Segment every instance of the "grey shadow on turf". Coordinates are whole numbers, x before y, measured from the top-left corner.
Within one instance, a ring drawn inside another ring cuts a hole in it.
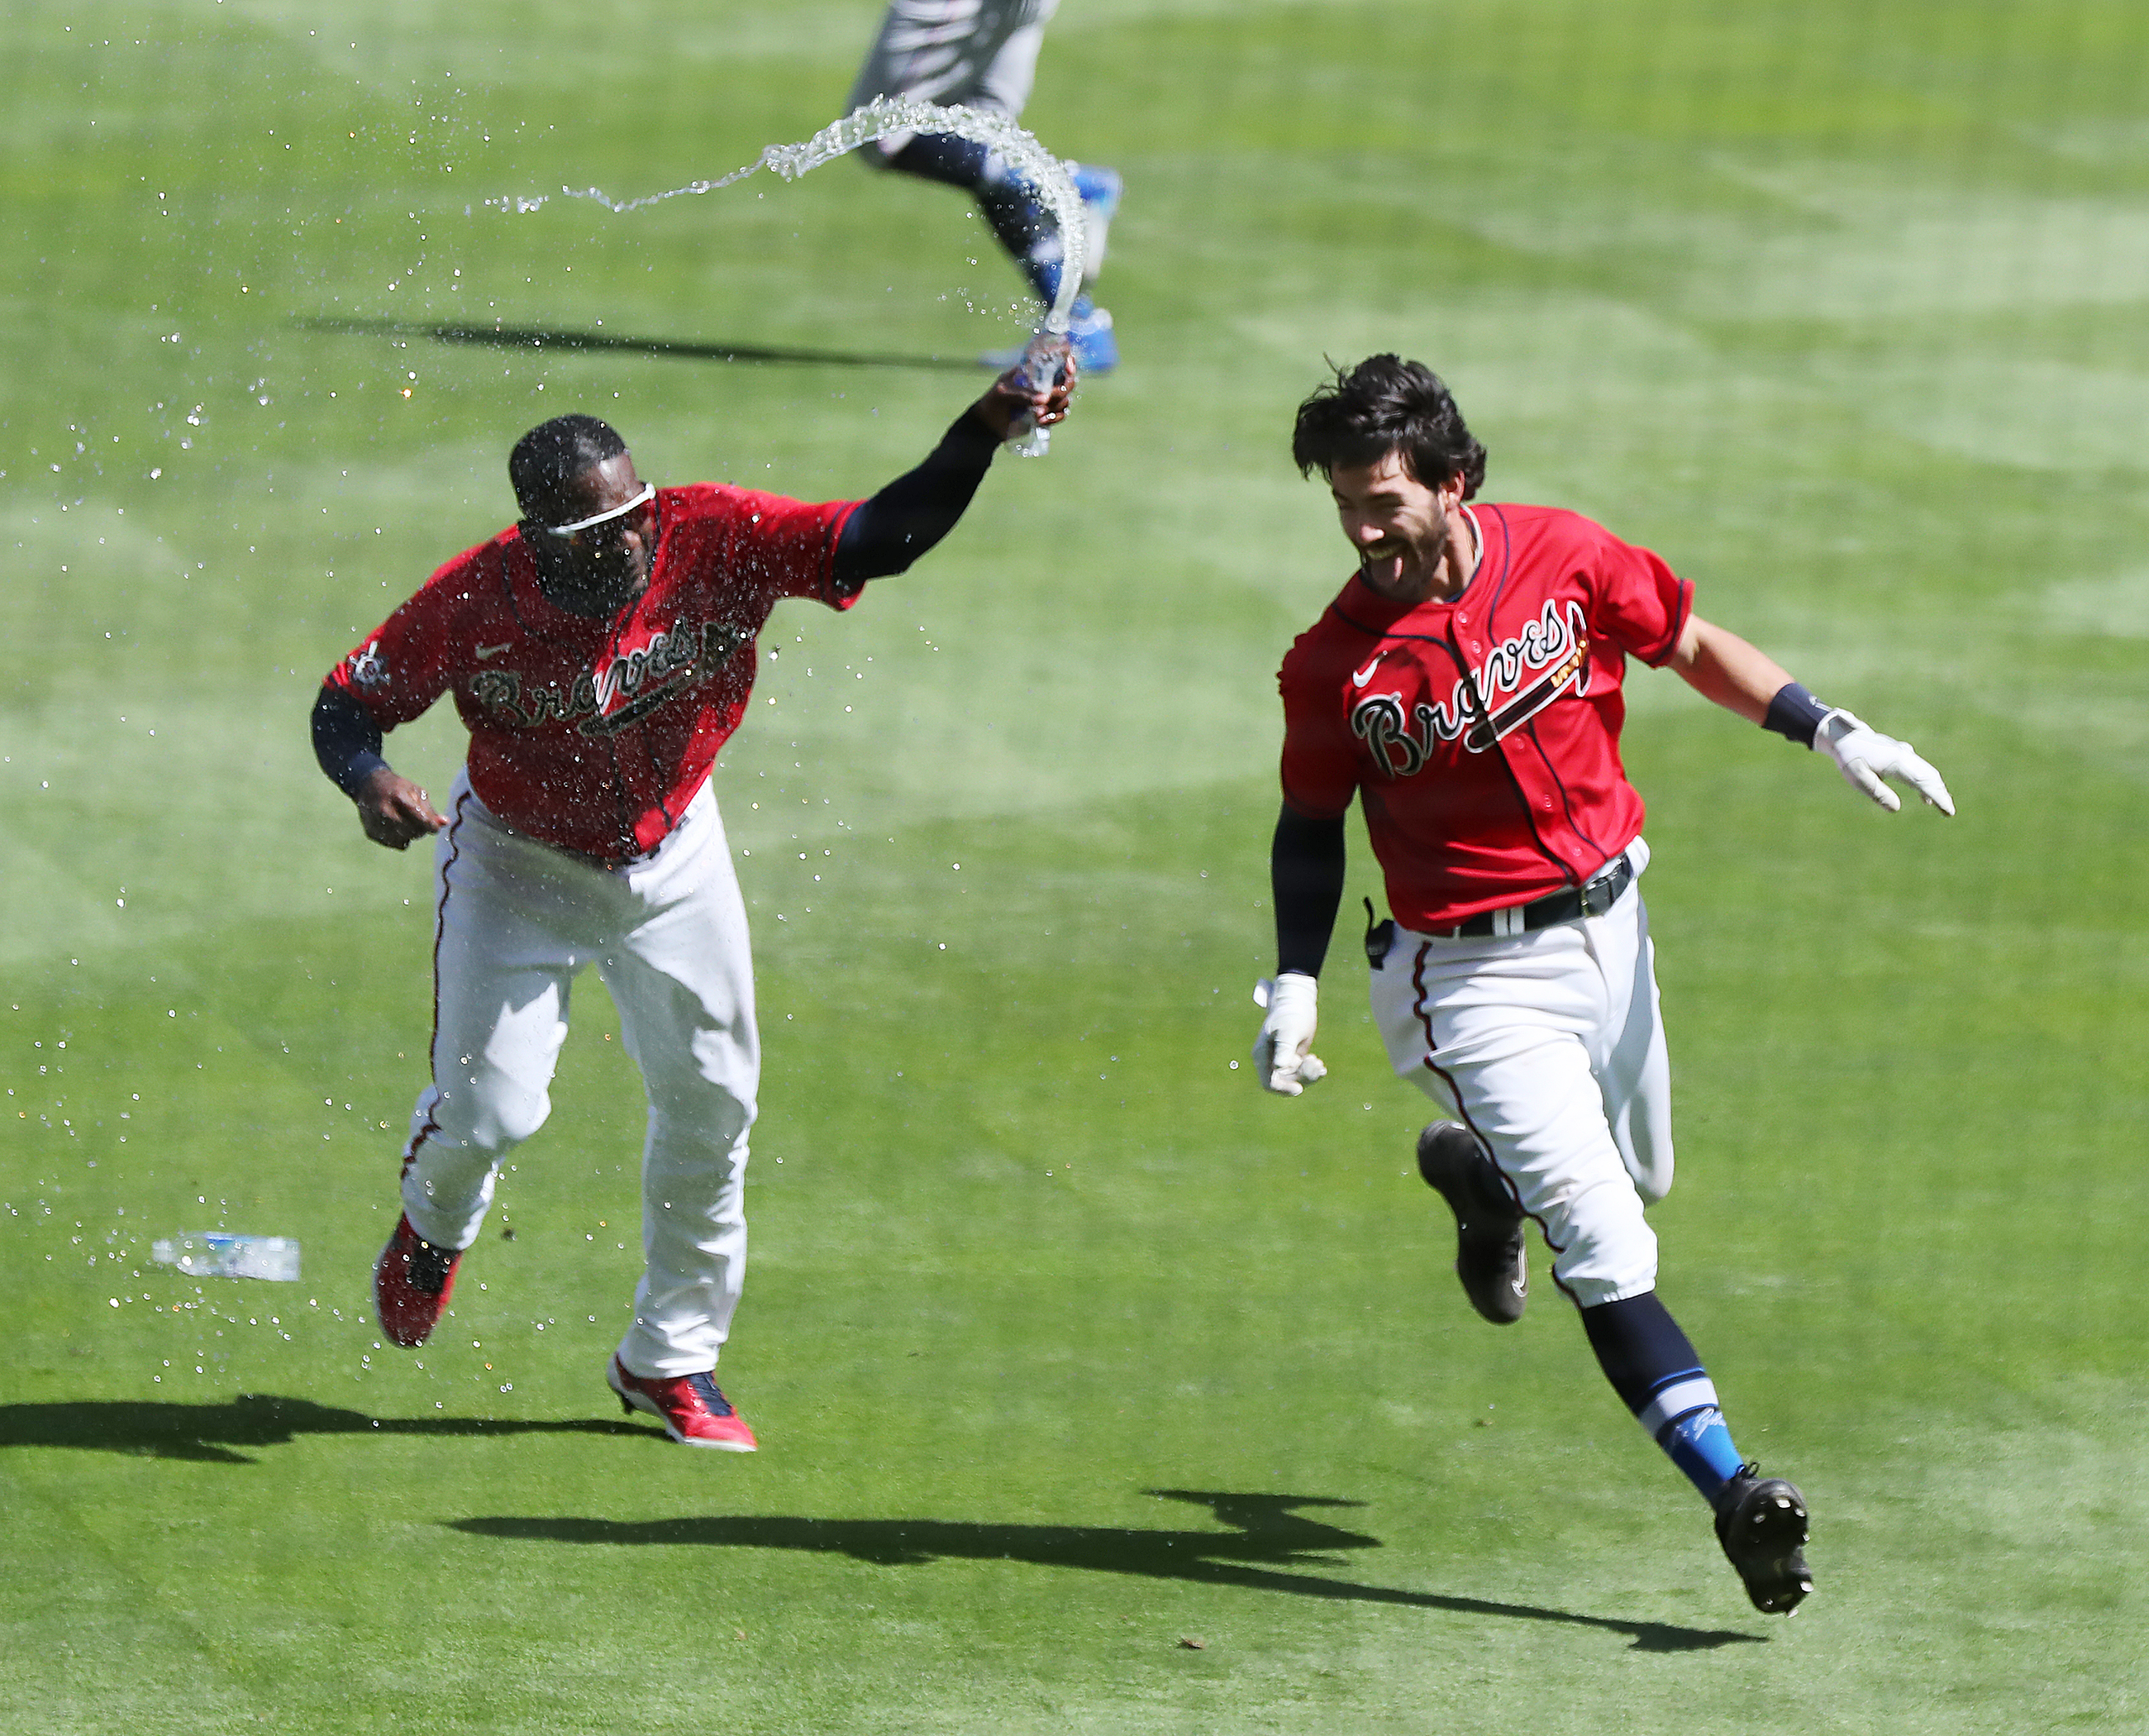
[[[258,1462],[236,1448],[287,1445],[300,1435],[363,1434],[442,1437],[501,1436],[537,1432],[599,1434],[662,1440],[652,1432],[620,1421],[499,1419],[450,1416],[386,1418],[290,1398],[245,1393],[224,1404],[85,1401],[0,1406],[0,1447],[69,1447],[199,1462],[252,1464]]]
[[[622,352],[675,359],[734,363],[922,370],[979,374],[979,359],[839,351],[796,346],[736,344],[715,341],[637,337],[583,330],[430,324],[380,320],[318,318],[296,321],[304,329],[355,335],[424,339],[444,344],[516,349]]]
[[[740,1516],[628,1522],[581,1517],[484,1517],[451,1522],[466,1534],[516,1541],[759,1548],[839,1554],[882,1567],[918,1567],[943,1557],[1024,1562],[1036,1566],[1110,1572],[1463,1614],[1571,1624],[1628,1635],[1635,1650],[1668,1653],[1763,1641],[1754,1634],[1596,1617],[1546,1608],[1374,1586],[1277,1568],[1345,1564],[1336,1551],[1382,1547],[1380,1539],[1324,1522],[1296,1509],[1353,1507],[1362,1502],[1325,1497],[1161,1489],[1145,1493],[1208,1507],[1230,1532],[989,1523],[924,1519],[823,1519],[789,1516]]]

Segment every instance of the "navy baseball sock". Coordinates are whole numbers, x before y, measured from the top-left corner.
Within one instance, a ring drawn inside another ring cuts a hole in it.
[[[1055,222],[1036,197],[1029,183],[1008,171],[995,153],[983,143],[942,134],[918,134],[886,160],[896,170],[969,189],[1001,244],[1017,263],[1039,298],[1049,304],[1056,295],[1060,275],[1061,247]]]
[[[1685,1334],[1653,1291],[1581,1311],[1586,1333],[1607,1378],[1645,1430],[1712,1505],[1743,1464],[1721,1411],[1714,1386]]]
[[[886,156],[888,166],[908,174],[974,191],[984,183],[991,148],[983,143],[947,134],[914,134],[898,150]]]

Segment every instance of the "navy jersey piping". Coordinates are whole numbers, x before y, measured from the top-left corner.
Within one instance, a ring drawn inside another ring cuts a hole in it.
[[[1485,510],[1497,519],[1501,528],[1502,546],[1501,551],[1499,575],[1496,581],[1492,596],[1485,614],[1485,627],[1489,639],[1492,631],[1493,621],[1504,593],[1504,588],[1511,572],[1513,541],[1512,529],[1502,508],[1497,506],[1488,506]]]
[[[1609,860],[1613,853],[1605,850],[1599,842],[1580,828],[1575,818],[1569,791],[1563,779],[1557,771],[1538,737],[1536,722],[1532,720],[1527,727],[1527,737],[1559,794],[1567,824],[1573,833],[1600,853],[1602,862]],[[1581,886],[1587,877],[1578,874],[1571,868],[1567,868],[1576,887]]]
[[[1680,604],[1668,632],[1653,654],[1633,653],[1647,667],[1662,667],[1673,653],[1693,611],[1694,587],[1690,581],[1679,579]]]
[[[1532,843],[1541,855],[1566,878],[1573,879],[1573,870],[1547,843],[1535,817],[1535,809],[1507,755],[1496,737],[1486,750],[1497,757],[1531,832]],[[1472,708],[1490,733],[1489,717],[1473,671],[1462,655],[1458,646],[1451,641],[1445,646],[1459,666]]]

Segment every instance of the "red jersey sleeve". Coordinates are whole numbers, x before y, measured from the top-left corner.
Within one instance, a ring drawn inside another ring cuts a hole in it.
[[[810,503],[757,491],[697,485],[677,491],[687,511],[703,523],[722,527],[725,567],[747,582],[767,606],[786,596],[816,600],[838,610],[851,607],[860,592],[858,586],[839,586],[833,572],[837,539],[858,501]]]
[[[1591,629],[1649,667],[1659,667],[1671,656],[1692,610],[1692,585],[1678,577],[1655,553],[1623,542],[1598,526],[1596,530],[1590,618]]]
[[[1286,718],[1281,773],[1284,798],[1293,808],[1311,818],[1337,818],[1349,808],[1360,782],[1361,765],[1336,690],[1341,678],[1333,655],[1323,655],[1317,627],[1296,642],[1279,672],[1278,681]]]
[[[416,719],[448,688],[466,658],[460,657],[463,621],[470,616],[481,565],[495,550],[490,542],[458,556],[440,568],[428,582],[330,672],[325,680],[357,699],[385,731]]]

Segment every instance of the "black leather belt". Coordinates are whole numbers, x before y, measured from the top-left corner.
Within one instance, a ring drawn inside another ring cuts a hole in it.
[[[1480,913],[1452,928],[1427,931],[1439,938],[1490,937],[1533,932],[1589,916],[1599,916],[1608,911],[1633,882],[1634,873],[1630,860],[1623,853],[1610,867],[1578,889],[1568,888],[1520,905]]]

